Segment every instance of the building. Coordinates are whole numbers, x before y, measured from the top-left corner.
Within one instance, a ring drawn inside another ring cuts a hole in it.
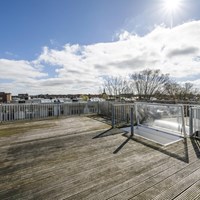
[[[0,92],[0,103],[8,103],[12,101],[11,93]]]
[[[29,95],[26,93],[24,94],[18,94],[18,96],[20,99],[27,100],[29,99]]]

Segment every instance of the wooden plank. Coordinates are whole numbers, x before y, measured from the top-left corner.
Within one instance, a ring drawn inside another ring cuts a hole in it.
[[[80,199],[84,198],[97,199],[103,199],[109,197],[109,196],[124,190],[128,187],[132,186],[138,182],[144,181],[150,177],[164,170],[169,167],[165,164],[168,162],[167,158],[165,162],[164,162],[152,164],[152,167],[146,168],[147,169],[143,170],[143,173],[138,173],[138,174],[134,176],[134,175],[131,171],[128,173],[118,178],[116,176],[110,179],[107,179],[104,183],[96,185],[88,189],[81,192],[80,190],[77,194],[71,196],[68,198],[66,199]]]
[[[51,130],[47,130],[39,140],[39,131],[35,134],[33,133],[15,141],[10,140],[2,149],[0,146],[0,152],[3,152],[4,168],[0,177],[3,182],[0,182],[0,199],[6,198],[19,199],[62,199],[66,198],[71,199],[105,199],[111,197],[115,198],[120,196],[123,200],[136,194],[138,198],[147,191],[157,187],[159,182],[162,187],[159,189],[163,192],[171,188],[165,186],[166,182],[172,184],[175,177],[179,184],[187,174],[199,166],[198,159],[190,141],[186,144],[180,142],[164,148],[149,141],[135,137],[134,140],[128,140],[120,134],[115,135],[115,131],[110,133],[113,134],[107,137],[102,137],[102,131],[97,131],[103,127],[99,122],[93,127],[98,129],[92,131],[94,120],[83,119],[77,128],[77,122],[82,118],[77,118],[77,120],[71,121],[72,128],[68,130],[64,120],[58,123],[61,127],[55,127]],[[188,172],[181,177],[180,171],[185,169]],[[58,137],[53,136],[54,132],[58,130]],[[191,188],[195,187],[195,183],[191,181]],[[186,188],[182,193],[186,192],[190,188]],[[128,191],[127,196],[123,195]],[[189,165],[187,162],[189,156]],[[13,145],[9,146],[9,142]]]
[[[74,162],[69,162],[68,157],[68,153],[70,157],[71,155],[71,153],[69,153],[68,152],[67,157],[63,156],[63,152],[59,152],[62,154],[62,159],[65,159],[62,165],[60,161],[58,165],[55,165],[54,161],[52,166],[50,163],[50,167],[48,164],[43,166],[44,170],[38,171],[33,171],[33,168],[30,168],[30,173],[27,169],[25,170],[21,173],[17,174],[14,179],[12,174],[11,172],[8,176],[7,174],[7,179],[10,179],[10,175],[12,179],[11,185],[15,179],[15,181],[14,184],[17,185],[21,182],[26,181],[25,179],[29,179],[30,182],[32,178],[33,179],[36,179],[36,176],[39,176],[39,178],[43,179],[45,174],[47,177],[49,177],[48,173],[51,173],[51,168],[52,170],[52,172],[56,170],[61,170],[61,172],[63,168],[65,171],[67,167],[68,169],[69,167],[68,172],[70,172],[69,169],[71,169],[71,174],[74,174],[75,172],[73,168],[73,167],[77,168],[79,162],[80,169],[82,166],[84,169],[82,162],[81,164],[82,160],[84,164],[86,162],[88,163],[84,165],[87,166],[89,162],[89,164],[93,165],[95,164],[93,160],[84,160],[77,158],[76,159]],[[101,161],[106,160],[104,161],[109,161],[112,155],[103,153],[100,158],[103,160],[100,160]],[[39,166],[44,163],[45,165],[47,161],[48,163],[48,160],[45,160],[43,163],[39,163],[36,158],[36,162],[38,162]],[[87,157],[84,158],[91,158],[91,156],[87,154],[90,152],[86,152]],[[95,154],[96,158],[95,161],[99,161],[98,157]],[[112,144],[110,148],[113,148],[114,144],[113,143],[113,147]],[[2,181],[2,185],[4,184],[3,182],[7,181],[5,180],[3,181]],[[81,153],[78,150],[77,154]],[[77,170],[78,173],[82,172],[78,170]],[[23,162],[22,164],[22,168],[24,166]],[[90,170],[90,166],[88,166],[89,171]],[[36,173],[33,177],[33,174],[32,173]],[[41,159],[45,159],[43,156]],[[85,169],[81,170],[83,171],[87,170]],[[82,155],[83,154],[79,155],[82,156]],[[39,168],[35,169],[38,170],[38,169]],[[15,172],[16,171],[12,172],[15,173]],[[67,174],[70,175],[70,173]],[[73,151],[72,154],[73,156]],[[4,173],[6,172],[1,172]]]
[[[122,187],[122,183],[130,179],[130,177],[134,179],[133,176],[139,175],[145,173],[145,170],[149,170],[156,167],[157,164],[161,164],[163,160],[164,161],[167,161],[167,157],[165,154],[159,153],[156,157],[155,155],[152,157],[147,155],[143,157],[137,165],[134,165],[132,161],[131,166],[132,164],[131,168],[127,169],[126,173],[124,173],[126,169],[124,165],[123,173],[124,174],[122,178],[118,180],[115,177],[111,178],[116,180],[112,183],[112,187],[113,186],[120,184],[120,188],[119,186],[118,189],[114,189],[115,192],[119,192]],[[72,198],[76,196],[77,198],[84,194],[84,195],[88,195],[91,196],[92,194],[92,190],[94,190],[95,185],[93,185],[93,187],[89,190],[85,192],[83,190],[80,195],[78,194],[72,197]],[[97,196],[101,195],[99,199],[106,196],[105,192],[102,193],[104,194],[102,194],[94,195],[94,200]],[[106,187],[105,189],[102,184],[99,186],[101,189],[104,188],[104,190],[109,190],[107,189],[111,186],[106,184],[105,183]],[[112,193],[112,191],[107,191],[107,192],[110,196]],[[79,192],[83,189],[82,187],[80,188],[79,186],[79,191],[77,192],[81,193]],[[140,181],[140,179],[136,180],[138,181]],[[98,187],[98,192],[100,190]],[[84,196],[85,198],[86,198],[86,196]],[[140,177],[143,178],[145,177]],[[111,182],[113,181],[112,179]],[[153,158],[155,159],[152,159]],[[87,185],[88,187],[88,184]]]
[[[159,173],[155,174],[154,175],[149,177],[141,182],[137,180],[139,182],[132,182],[136,184],[130,184],[132,185],[128,187],[123,191],[119,193],[119,191],[117,191],[117,195],[115,195],[111,198],[109,199],[116,199],[114,200],[121,199],[129,199],[134,197],[138,198],[136,197],[144,191],[150,188],[160,182],[164,180],[168,177],[175,173],[179,170],[184,168],[188,165],[183,163],[184,164],[173,165],[170,167],[164,170]],[[195,164],[197,162],[196,160]],[[109,193],[109,195],[108,198],[110,195]],[[196,165],[198,165],[197,163]]]
[[[196,196],[194,200],[199,200],[200,198],[200,193],[198,196],[197,194],[197,198]]]
[[[128,173],[122,177],[120,181],[123,181],[123,178],[125,178],[125,180],[129,179],[131,175],[132,176],[134,174],[138,174],[143,172],[140,171],[142,171],[146,168],[148,168],[153,165],[152,164],[147,162],[145,162],[143,158],[140,160],[139,160],[138,156],[137,159],[138,160],[141,161],[136,163],[139,167],[138,167],[134,165],[133,166],[133,162],[129,163],[132,165],[131,168],[132,169],[128,169]],[[87,182],[87,184],[83,183],[82,187],[81,185],[77,187],[75,187],[73,188],[75,193],[80,192],[82,190],[84,190],[88,188],[89,187],[94,186],[94,183],[90,182]],[[148,159],[152,161],[153,162],[152,158],[155,156],[150,157],[152,156],[148,155],[150,156],[144,154],[143,156]],[[73,190],[71,188],[70,193],[68,190],[67,194],[63,194],[64,197],[66,198],[71,192],[71,195]],[[141,166],[140,162],[142,161],[144,162],[142,163],[149,163],[145,165],[144,166],[141,170],[140,164]],[[97,180],[96,181],[96,177],[94,177],[95,181],[94,182],[100,183],[97,178]],[[124,165],[123,170],[123,171],[126,170],[126,165]],[[163,154],[159,152],[159,153],[157,152],[160,156],[163,156]],[[133,174],[132,174],[130,174],[130,172],[131,170]],[[154,164],[155,162],[157,160],[154,160]],[[159,157],[159,161],[160,163],[160,159]],[[155,153],[156,153],[156,152],[152,152]],[[139,168],[139,172],[138,170]],[[105,181],[107,181],[106,179]],[[78,191],[77,189],[78,187]],[[62,198],[61,196],[60,198]],[[91,186],[90,185],[91,183]]]
[[[176,200],[188,200],[195,199],[199,197],[200,197],[200,180],[197,181],[197,182],[192,185],[186,190],[180,194],[174,199]]]
[[[171,175],[162,181],[157,183],[150,188],[141,193],[134,198],[131,199],[160,199],[158,198],[160,197],[156,198],[157,194],[159,196],[161,193],[168,192],[168,190],[172,187],[176,187],[177,184],[192,173],[193,173],[198,170],[199,170],[200,166],[199,165],[200,163],[197,159],[197,161],[193,163],[188,165],[182,169],[179,170],[175,173]]]
[[[126,176],[128,180],[127,181],[119,180],[119,182],[116,180],[112,185],[106,184],[105,183],[105,189],[104,186],[104,185],[100,184],[102,185],[97,186],[82,192],[81,193],[71,197],[73,198],[74,197],[80,198],[82,194],[85,198],[89,196],[91,197],[94,190],[100,194],[98,194],[94,195],[94,199],[98,197],[100,199],[104,197],[109,197],[109,195],[113,195],[120,192],[121,190],[122,192],[124,187],[124,190],[131,185],[128,181],[132,181],[132,184],[134,184],[144,180],[144,179],[143,175],[147,176],[147,175],[150,176],[154,174],[145,174],[144,166],[149,162],[148,160],[144,160],[144,162],[140,163],[137,167],[133,166],[134,167],[128,170]],[[177,160],[170,157],[171,161],[171,164],[168,159],[164,158],[164,160],[160,159],[162,158],[161,156],[158,160],[158,163],[162,164],[163,162],[161,161],[164,161],[166,165],[170,164],[169,165],[168,167],[175,164],[173,163]],[[153,161],[150,157],[150,160],[152,160],[152,165],[150,168],[148,165],[149,171],[153,166],[156,170],[157,165],[156,160],[156,156],[153,156]],[[138,180],[132,173],[131,175],[132,170],[133,172],[137,169],[141,170],[137,175],[142,175]],[[189,151],[189,154],[193,155],[194,158],[196,158],[192,152],[190,153]],[[161,169],[165,167],[164,165],[162,166],[161,164]],[[162,157],[164,155],[166,155],[161,153]],[[183,162],[181,161],[177,161],[181,163]],[[160,171],[157,168],[158,172]],[[146,157],[148,158],[148,154]],[[105,191],[101,191],[104,189]],[[142,171],[143,168],[144,171]]]
[[[68,181],[69,181],[69,180],[68,179]],[[37,184],[38,184],[38,183],[37,182]]]
[[[197,169],[197,170],[193,172],[188,176],[184,178],[179,182],[175,185],[174,185],[171,187],[166,191],[165,191],[154,198],[155,200],[158,199],[173,199],[175,198],[180,194],[189,188],[196,182],[199,181],[200,177],[200,169]],[[200,165],[200,162],[199,163]]]

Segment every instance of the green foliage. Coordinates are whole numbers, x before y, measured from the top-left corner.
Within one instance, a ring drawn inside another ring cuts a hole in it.
[[[81,97],[83,101],[88,101],[89,99],[90,98],[86,95],[82,95]]]

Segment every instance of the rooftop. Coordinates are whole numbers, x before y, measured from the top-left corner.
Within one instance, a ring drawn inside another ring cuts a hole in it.
[[[161,146],[152,142],[136,136],[132,137],[127,133],[119,129],[112,129],[102,118],[93,116],[94,117],[74,117],[41,121],[9,123],[0,125],[0,199],[96,199],[143,199],[200,199],[200,141],[189,138],[167,146]]]

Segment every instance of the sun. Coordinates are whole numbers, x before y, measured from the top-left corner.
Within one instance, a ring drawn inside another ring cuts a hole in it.
[[[165,16],[170,23],[170,27],[172,28],[174,23],[174,20],[178,18],[178,17],[182,12],[184,8],[185,10],[185,0],[160,0],[160,12],[162,12],[162,15]]]
[[[179,9],[181,5],[181,0],[165,0],[164,3],[164,8],[169,12],[173,12]]]

